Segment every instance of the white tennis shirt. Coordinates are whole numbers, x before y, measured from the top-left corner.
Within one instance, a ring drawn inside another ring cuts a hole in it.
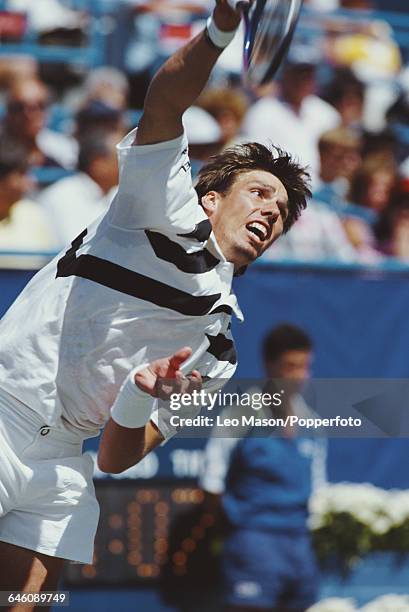
[[[209,220],[200,205],[192,184],[186,136],[153,145],[133,146],[135,129],[118,145],[120,172],[119,191],[106,214],[78,236],[67,251],[60,254],[33,278],[0,322],[0,388],[41,415],[46,423],[53,424],[62,416],[87,435],[94,435],[105,423],[121,384],[131,369],[139,365],[171,354],[183,346],[190,346],[194,352],[182,371],[198,369],[209,387],[231,377],[236,369],[236,357],[230,329],[231,313],[242,316],[231,288],[234,266],[225,260],[215,240]]]

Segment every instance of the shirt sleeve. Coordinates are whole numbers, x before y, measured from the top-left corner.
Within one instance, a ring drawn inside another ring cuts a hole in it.
[[[196,225],[208,217],[199,204],[192,182],[187,141],[185,134],[175,139],[155,144],[143,145],[134,145],[136,129],[127,135],[118,146],[119,168],[120,179],[118,192],[112,203],[109,215],[111,225],[130,230],[137,229],[151,229],[169,233],[189,233],[195,230]]]

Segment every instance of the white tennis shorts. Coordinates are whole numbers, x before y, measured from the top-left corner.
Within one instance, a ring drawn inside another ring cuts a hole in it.
[[[99,517],[99,509],[92,480],[93,470],[93,460],[88,454],[82,454],[82,436],[62,423],[52,427],[43,422],[40,415],[11,398],[7,401],[3,392],[0,396],[0,541],[12,544],[48,555],[84,563],[92,562],[94,539]]]

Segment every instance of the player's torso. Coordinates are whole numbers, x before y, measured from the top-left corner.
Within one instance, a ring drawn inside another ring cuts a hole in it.
[[[36,276],[7,314],[0,328],[2,339],[0,351],[0,385],[19,399],[51,419],[62,413],[73,423],[90,428],[102,425],[123,380],[132,367],[170,354],[183,346],[190,346],[193,350],[191,364],[205,376],[217,369],[218,353],[226,353],[226,345],[232,344],[229,328],[231,311],[235,306],[235,297],[230,295],[231,265],[218,262],[203,252],[203,245],[183,239],[185,251],[197,255],[183,259],[176,243],[172,250],[171,237],[140,231],[128,232],[109,227],[104,222],[82,234],[68,251],[52,262]],[[181,266],[191,271],[180,270]]]

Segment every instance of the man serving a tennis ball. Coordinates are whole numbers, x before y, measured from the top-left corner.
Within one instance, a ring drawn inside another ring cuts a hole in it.
[[[197,185],[193,188],[182,116],[201,92],[218,57],[232,39],[240,17],[225,0],[219,0],[205,30],[164,64],[150,84],[140,125],[119,144],[120,188],[106,215],[84,230],[68,249],[37,274],[10,309],[0,324],[0,591],[55,590],[64,559],[91,563],[98,511],[92,483],[92,460],[82,453],[82,441],[105,428],[99,452],[99,467],[106,472],[120,472],[138,462],[153,448],[176,433],[165,407],[156,407],[157,397],[167,397],[172,392],[188,393],[202,385],[208,390],[219,388],[236,370],[236,358],[230,330],[232,313],[242,316],[231,287],[233,275],[259,257],[283,232],[288,231],[306,205],[308,175],[287,154],[253,143],[240,145],[211,159],[201,170]]]

